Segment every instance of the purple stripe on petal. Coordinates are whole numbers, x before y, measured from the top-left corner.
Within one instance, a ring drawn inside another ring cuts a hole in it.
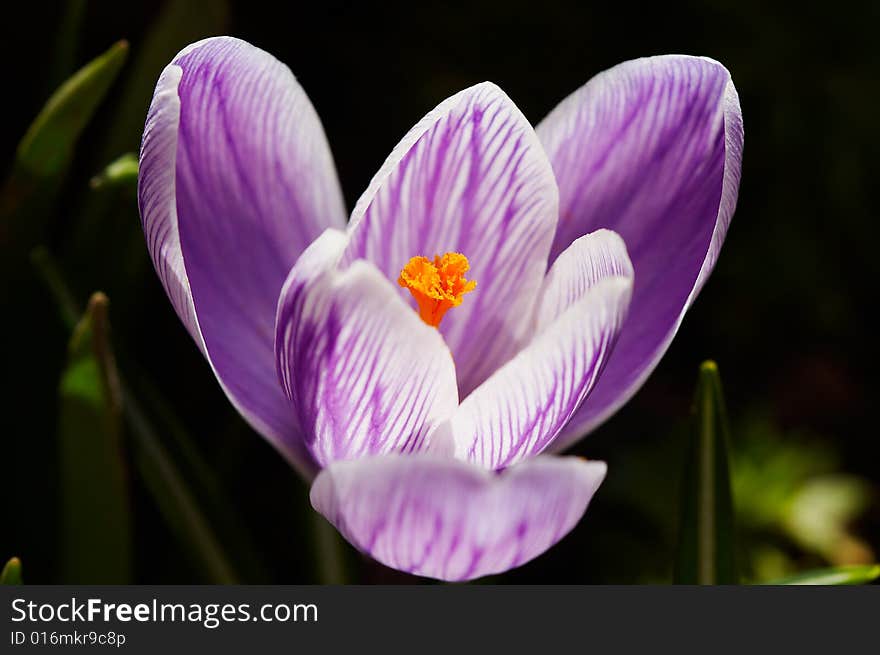
[[[463,401],[450,423],[456,457],[492,469],[507,467],[544,450],[562,430],[589,394],[613,350],[630,301],[632,279],[625,277],[609,277],[597,282],[536,337],[534,341],[503,366]]]
[[[155,267],[177,312],[209,360],[225,392],[242,415],[306,473],[311,465],[288,404],[276,381],[273,347],[275,309],[282,282],[302,249],[328,225],[344,226],[344,208],[330,152],[315,110],[287,67],[266,53],[242,41],[224,36],[201,41],[183,50],[161,76],[147,120],[140,161],[139,194],[144,231]]]
[[[468,257],[471,267],[468,277],[477,281],[477,289],[446,315],[440,328],[455,357],[460,390],[464,396],[521,347],[530,327],[521,317],[530,315],[547,266],[547,258],[557,217],[557,191],[551,168],[530,124],[507,96],[496,86],[485,82],[465,90],[441,103],[411,130],[396,147],[356,205],[351,220],[351,243],[343,262],[366,258],[393,281],[411,257],[459,252]],[[415,308],[407,291],[399,292]]]
[[[359,260],[343,272],[334,268],[346,241],[330,230],[310,247],[292,270],[281,294],[276,329],[277,366],[281,384],[303,429],[307,445],[317,461],[324,467],[331,462],[389,452],[415,452],[427,449],[430,432],[453,413],[458,403],[454,364],[439,332],[423,323],[402,300],[391,285],[371,264]]]
[[[552,163],[560,190],[560,219],[554,242],[552,259],[578,237],[603,227],[617,231],[626,243],[636,273],[631,312],[616,348],[590,398],[554,446],[562,448],[606,419],[634,394],[654,368],[671,341],[686,311],[714,266],[734,209],[739,183],[743,135],[739,101],[727,70],[713,60],[684,56],[663,56],[630,61],[599,75],[562,102],[536,129]]]
[[[563,538],[579,521],[606,474],[606,464],[573,458],[540,457],[523,463],[498,475],[464,462],[425,454],[409,456],[391,455],[331,464],[318,475],[311,489],[311,501],[316,510],[323,514],[351,543],[385,565],[417,575],[452,581],[467,580],[506,571],[532,560]]]

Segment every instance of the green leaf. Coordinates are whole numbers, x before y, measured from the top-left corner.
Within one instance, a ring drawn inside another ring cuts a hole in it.
[[[112,162],[100,173],[92,178],[89,185],[94,189],[100,189],[107,187],[125,186],[136,190],[138,171],[138,157],[132,153],[126,153]]]
[[[18,585],[22,584],[21,562],[19,558],[13,556],[5,565],[0,576],[0,585]]]
[[[738,584],[739,578],[736,564],[734,518],[728,459],[729,430],[718,369],[714,362],[708,361],[701,364],[693,413],[693,432],[686,459],[681,498],[681,518],[675,576],[675,582],[681,584]]]
[[[68,362],[61,376],[59,421],[60,481],[62,499],[61,556],[62,578],[67,584],[126,584],[131,577],[132,527],[130,504],[121,440],[122,399],[115,363],[109,340],[109,328],[107,316],[108,299],[103,293],[95,293],[90,299],[86,312],[75,328],[69,345]]]
[[[238,576],[215,530],[202,507],[198,496],[173,460],[160,438],[160,433],[149,414],[142,406],[137,395],[129,388],[122,375],[118,375],[118,386],[127,433],[129,450],[134,465],[166,522],[187,553],[209,581],[217,583],[236,583]],[[78,311],[63,275],[47,250],[40,248],[33,253],[32,259],[57,304],[63,321],[77,320]],[[162,425],[175,433],[175,439],[185,439],[177,422],[164,415]],[[249,541],[243,538],[235,541],[238,548],[250,546]],[[239,521],[226,517],[232,525],[240,525]],[[217,503],[223,504],[218,494],[214,495]],[[224,510],[229,513],[228,502]]]
[[[785,578],[763,583],[765,585],[857,585],[869,583],[880,578],[880,564],[847,566],[813,570]]]
[[[76,143],[123,66],[128,52],[128,42],[120,41],[77,72],[56,90],[31,125],[18,146],[12,172],[0,191],[0,246],[19,241],[30,247],[40,239],[56,193],[72,160]]]
[[[30,127],[19,145],[16,156],[16,165],[27,174],[41,178],[53,176],[63,171],[70,162],[76,142],[116,78],[126,59],[129,47],[127,41],[119,41],[107,51],[89,63],[70,78],[54,93]]]

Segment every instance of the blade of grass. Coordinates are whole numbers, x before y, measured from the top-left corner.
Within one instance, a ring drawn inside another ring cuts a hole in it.
[[[44,178],[60,173],[70,162],[75,144],[114,81],[126,60],[129,48],[128,43],[123,39],[82,68],[58,88],[32,123],[19,145],[16,154],[16,166],[27,174]]]
[[[126,471],[121,442],[122,402],[114,358],[109,343],[107,311],[108,300],[102,293],[94,293],[90,300],[85,313],[74,330],[70,341],[67,366],[62,373],[59,392],[59,444],[62,512],[61,545],[62,580],[68,584],[125,584],[131,581],[132,523]]]
[[[734,514],[730,484],[728,457],[729,430],[718,368],[714,362],[708,360],[700,368],[693,413],[693,433],[686,461],[682,489],[679,541],[674,580],[679,584],[737,584],[739,580],[735,552]]]
[[[22,585],[22,568],[20,559],[16,557],[12,557],[5,565],[0,576],[0,585]]]
[[[857,585],[866,584],[880,578],[880,563],[870,565],[860,565],[811,570],[793,576],[762,583],[762,585]]]
[[[71,163],[77,141],[115,80],[127,57],[128,43],[120,40],[108,50],[82,68],[57,89],[31,124],[18,146],[11,175],[0,191],[0,247],[17,240],[29,246],[38,241],[44,229],[44,222],[59,186]]]

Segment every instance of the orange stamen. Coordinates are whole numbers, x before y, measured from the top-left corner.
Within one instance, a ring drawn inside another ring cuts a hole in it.
[[[461,304],[463,295],[475,289],[477,281],[465,279],[465,275],[469,268],[469,263],[466,257],[459,253],[447,253],[442,256],[435,256],[433,263],[425,257],[420,256],[412,257],[401,272],[398,282],[402,287],[408,288],[418,305],[420,318],[426,323],[434,327],[439,325],[446,311]]]

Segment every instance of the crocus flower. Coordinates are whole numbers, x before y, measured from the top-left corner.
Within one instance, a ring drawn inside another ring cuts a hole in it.
[[[506,94],[492,83],[477,84],[443,101],[404,135],[358,201],[348,221],[329,148],[317,114],[287,66],[246,42],[226,37],[204,40],[185,48],[161,74],[147,119],[140,156],[139,205],[148,248],[165,291],[235,409],[311,481],[311,503],[355,546],[388,566],[424,576],[457,581],[501,572],[533,559],[562,538],[579,521],[606,473],[605,463],[552,455],[596,427],[630,398],[654,368],[716,262],[737,199],[743,134],[738,97],[727,70],[714,60],[685,56],[659,56],[627,62],[599,75],[571,94],[534,129]]]

